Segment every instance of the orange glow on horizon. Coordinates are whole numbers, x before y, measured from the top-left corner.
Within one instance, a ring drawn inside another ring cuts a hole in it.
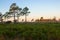
[[[36,19],[40,19],[41,17],[34,17],[30,16],[32,17],[28,16],[27,17],[27,21],[31,21],[33,18],[35,22]],[[13,21],[15,19],[13,17],[5,20],[4,18],[4,22],[5,21],[9,20],[7,21]],[[21,16],[19,19],[19,21],[22,21],[23,18],[25,21],[25,16]],[[51,18],[47,17],[43,17],[45,19],[53,19],[55,17],[49,17]],[[59,18],[56,18],[56,20],[59,20]],[[17,18],[16,17],[16,19],[17,19]]]

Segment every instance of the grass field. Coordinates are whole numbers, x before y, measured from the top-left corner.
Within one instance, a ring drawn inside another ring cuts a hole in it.
[[[15,23],[15,24],[13,23],[7,24],[8,23],[4,24],[0,23],[0,40],[60,40],[60,23],[44,23],[35,22],[31,23]]]

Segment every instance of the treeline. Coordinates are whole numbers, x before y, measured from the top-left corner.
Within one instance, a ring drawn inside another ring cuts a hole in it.
[[[9,11],[4,14],[3,15],[0,11],[0,22],[5,22],[2,20],[6,20],[5,21],[10,18],[12,19],[13,16],[13,21],[15,22],[19,22],[19,17],[21,16],[25,16],[25,23],[27,20],[27,16],[30,12],[28,7],[20,8],[20,7],[15,4],[17,3],[12,3],[9,9]],[[17,19],[16,20],[16,18],[17,18]]]
[[[36,19],[35,22],[60,22],[60,18],[58,21],[55,16],[53,19],[44,19],[42,16],[40,19]]]

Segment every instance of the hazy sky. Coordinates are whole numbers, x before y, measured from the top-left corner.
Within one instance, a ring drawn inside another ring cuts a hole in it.
[[[53,18],[55,16],[58,18],[60,18],[60,0],[0,0],[0,12],[4,13],[9,10],[9,8],[12,3],[16,3],[19,7],[24,8],[26,6],[31,10],[28,10],[32,13],[29,14],[29,17],[37,18],[35,17],[40,18],[42,16],[45,18]]]

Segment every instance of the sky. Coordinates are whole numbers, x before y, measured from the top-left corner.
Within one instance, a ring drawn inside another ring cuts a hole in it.
[[[54,16],[59,19],[60,17],[60,0],[0,0],[0,12],[4,13],[3,14],[8,11],[9,11],[9,8],[12,3],[16,3],[19,7],[23,8],[27,6],[28,7],[30,12],[31,12],[28,16],[29,20],[31,18],[38,18],[42,17],[47,18],[53,18]]]

